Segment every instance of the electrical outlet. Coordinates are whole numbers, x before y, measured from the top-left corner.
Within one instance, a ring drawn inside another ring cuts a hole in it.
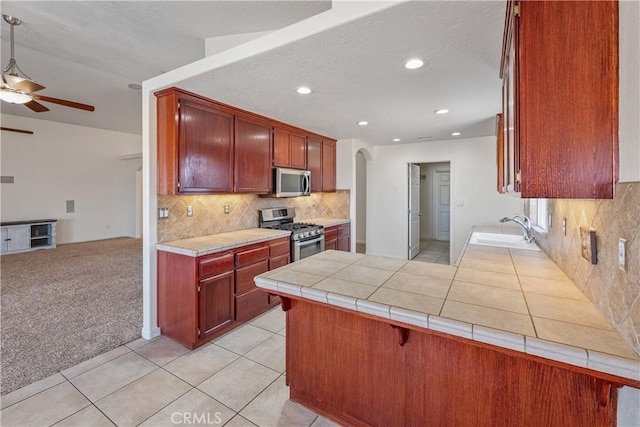
[[[224,214],[229,214],[229,204],[224,204]]]
[[[618,251],[618,268],[621,270],[626,272],[626,244],[627,240],[623,238],[619,238]]]
[[[193,215],[193,206],[189,205],[188,207],[187,205],[187,209],[186,213],[187,217],[192,217]]]
[[[562,227],[563,235],[566,236],[567,234],[567,221],[566,217],[563,217],[562,223]]]

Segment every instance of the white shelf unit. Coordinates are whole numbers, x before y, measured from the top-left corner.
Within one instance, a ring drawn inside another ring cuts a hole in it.
[[[42,249],[52,249],[56,247],[55,238],[55,230],[56,220],[37,220],[35,221],[19,221],[2,223],[0,230],[0,254],[6,254],[24,252]]]

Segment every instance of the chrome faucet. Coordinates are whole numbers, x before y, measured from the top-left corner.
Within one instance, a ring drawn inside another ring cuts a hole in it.
[[[500,223],[505,223],[510,221],[519,224],[523,230],[524,238],[525,242],[531,243],[535,240],[535,236],[531,233],[531,223],[530,219],[526,216],[522,215],[516,215],[512,218],[504,217],[499,220]]]

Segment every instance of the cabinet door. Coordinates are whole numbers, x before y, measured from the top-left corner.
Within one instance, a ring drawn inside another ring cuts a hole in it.
[[[291,159],[290,166],[293,168],[306,170],[307,164],[307,145],[306,136],[301,134],[292,133],[290,143],[291,141]]]
[[[336,141],[328,141],[324,140],[322,146],[322,191],[327,192],[331,192],[336,190]]]
[[[234,319],[234,271],[229,271],[199,282],[199,338],[204,339],[232,323]]]
[[[2,252],[23,251],[31,248],[31,233],[29,224],[24,226],[15,226],[7,227],[2,229]]]
[[[291,132],[275,127],[274,126],[273,135],[273,165],[279,167],[291,167]]]
[[[260,193],[270,193],[272,186],[272,176],[271,127],[268,122],[237,115],[236,119],[235,134],[235,192]]]
[[[4,253],[8,251],[9,236],[7,227],[2,227],[0,230],[0,252]]]
[[[182,99],[179,104],[179,118],[180,134],[178,163],[179,171],[179,193],[231,192],[233,189],[233,115],[212,105],[208,105],[204,102]]]
[[[323,191],[322,158],[322,151],[323,145],[321,140],[311,137],[307,137],[307,168],[311,173],[311,192],[319,192]]]

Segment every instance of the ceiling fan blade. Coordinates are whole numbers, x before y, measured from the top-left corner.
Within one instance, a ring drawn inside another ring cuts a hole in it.
[[[32,95],[33,98],[40,101],[49,102],[60,105],[92,112],[95,110],[95,107],[89,105],[61,99],[48,97],[43,95],[33,94]]]
[[[49,109],[43,105],[33,100],[23,104],[35,112],[44,112],[49,111]]]
[[[27,93],[30,93],[45,89],[45,87],[35,82],[30,80],[25,79],[13,85],[13,88]]]
[[[34,132],[29,130],[25,130],[14,128],[4,127],[0,127],[0,130],[5,131],[15,132],[19,133],[30,134],[34,134]]]

